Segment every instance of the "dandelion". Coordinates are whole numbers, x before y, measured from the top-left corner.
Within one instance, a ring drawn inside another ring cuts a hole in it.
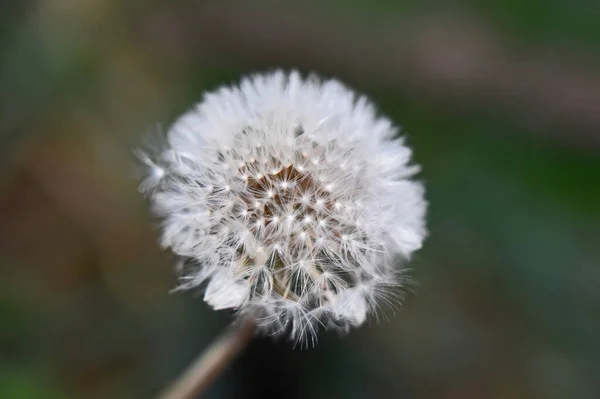
[[[167,133],[164,146],[153,156],[142,156],[149,172],[140,189],[148,196],[155,214],[162,219],[162,245],[181,257],[179,271],[182,290],[203,287],[205,301],[215,309],[234,309],[241,318],[251,314],[256,319],[258,330],[268,334],[284,334],[301,343],[313,342],[320,327],[344,332],[363,323],[382,303],[391,302],[391,293],[405,282],[403,272],[412,253],[421,247],[426,234],[424,223],[426,206],[422,184],[411,179],[419,169],[411,160],[411,151],[397,134],[399,130],[387,119],[377,114],[372,104],[336,80],[325,80],[280,71],[246,77],[236,86],[223,87],[204,96],[204,100],[176,121]]]

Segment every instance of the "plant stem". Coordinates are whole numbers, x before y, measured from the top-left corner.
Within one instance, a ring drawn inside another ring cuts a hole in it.
[[[255,327],[255,321],[248,319],[231,327],[217,340],[208,347],[182,374],[176,381],[158,396],[158,399],[190,399],[195,398],[206,390],[231,362],[249,343],[253,338]]]

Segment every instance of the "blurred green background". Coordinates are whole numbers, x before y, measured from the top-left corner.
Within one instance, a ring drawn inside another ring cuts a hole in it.
[[[208,393],[216,398],[600,398],[600,2],[594,0],[392,1],[343,0],[273,1],[217,1],[15,0],[1,3],[0,26],[0,398],[149,398],[166,385],[229,323],[230,315],[209,310],[197,293],[168,294],[176,284],[170,255],[158,250],[156,230],[139,195],[132,151],[157,124],[167,126],[206,91],[250,72],[279,67],[335,76],[370,97],[405,130],[428,189],[430,238],[411,264],[419,286],[389,322],[371,323],[343,338],[324,333],[317,348],[301,351],[284,342],[257,339]]]

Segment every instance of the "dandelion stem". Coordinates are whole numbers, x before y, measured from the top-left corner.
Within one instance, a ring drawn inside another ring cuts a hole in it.
[[[166,389],[159,395],[158,399],[191,399],[197,397],[206,390],[231,362],[252,340],[254,331],[256,326],[254,320],[248,319],[240,323],[233,326],[218,339],[207,348],[182,374],[173,384]]]

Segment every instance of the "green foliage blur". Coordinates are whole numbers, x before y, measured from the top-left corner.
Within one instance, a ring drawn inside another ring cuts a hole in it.
[[[600,22],[600,2],[588,0],[398,1],[387,0],[222,1],[13,0],[2,6],[0,17],[0,398],[152,398],[228,325],[230,314],[209,310],[200,293],[169,293],[176,284],[172,257],[157,247],[157,228],[137,190],[138,175],[132,151],[149,133],[162,130],[210,89],[235,81],[243,74],[280,67],[336,77],[365,94],[403,128],[428,191],[430,238],[412,261],[412,275],[418,283],[399,311],[341,337],[326,332],[315,349],[300,350],[287,343],[258,338],[208,392],[212,398],[594,398],[600,397]]]

